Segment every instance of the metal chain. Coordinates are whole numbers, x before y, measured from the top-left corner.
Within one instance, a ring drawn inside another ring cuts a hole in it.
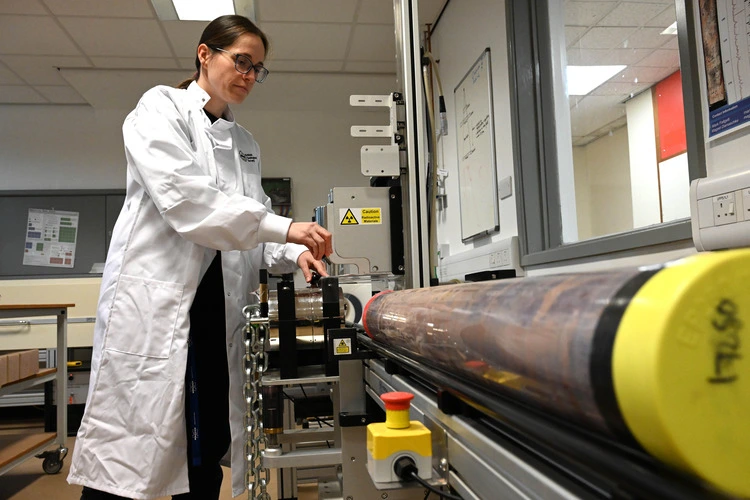
[[[260,309],[252,304],[243,308],[243,314],[245,318],[244,338],[245,352],[244,362],[245,366],[245,383],[243,387],[243,393],[246,404],[245,422],[246,435],[245,454],[247,462],[246,477],[246,484],[249,500],[271,500],[267,487],[270,476],[270,470],[262,467],[262,456],[261,451],[266,442],[265,434],[262,425],[263,402],[262,397],[262,377],[268,366],[268,359],[265,355],[264,348],[265,339],[269,329],[269,319],[260,317]]]

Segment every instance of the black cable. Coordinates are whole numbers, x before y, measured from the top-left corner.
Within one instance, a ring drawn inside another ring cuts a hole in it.
[[[463,500],[461,497],[442,492],[439,488],[433,486],[419,476],[416,464],[412,458],[408,456],[402,456],[395,461],[394,466],[394,471],[397,477],[403,481],[408,481],[415,480],[429,490],[425,498],[425,500],[431,491],[441,497],[450,500]]]
[[[463,500],[462,497],[450,494],[443,492],[439,489],[431,485],[425,480],[418,475],[416,471],[411,471],[411,478],[415,480],[430,491],[438,495],[442,498],[450,500]]]
[[[302,392],[305,399],[309,399],[304,388],[302,384],[298,384]],[[323,421],[318,417],[320,416],[314,416],[314,417],[317,421],[321,429],[322,427],[323,429]],[[327,439],[325,442],[328,448],[331,448],[330,442]],[[326,423],[329,427],[333,427],[333,425],[331,424]]]

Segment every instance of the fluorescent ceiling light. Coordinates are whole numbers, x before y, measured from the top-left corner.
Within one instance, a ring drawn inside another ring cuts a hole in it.
[[[677,35],[677,29],[676,20],[674,23],[669,26],[663,31],[660,33],[663,35]]]
[[[610,66],[567,66],[567,83],[568,95],[586,95],[624,69],[626,65],[612,65]]]
[[[232,0],[211,0],[210,2],[205,0],[172,0],[179,19],[185,21],[210,21],[220,16],[230,14],[235,14],[234,4]]]

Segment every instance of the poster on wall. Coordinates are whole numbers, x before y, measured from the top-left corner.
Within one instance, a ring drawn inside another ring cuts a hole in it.
[[[23,260],[23,265],[34,266],[74,268],[79,216],[78,212],[61,211],[38,209],[29,209]]]
[[[750,2],[746,0],[699,0],[699,9],[706,81],[707,104],[709,121],[708,136],[712,140],[750,124]]]

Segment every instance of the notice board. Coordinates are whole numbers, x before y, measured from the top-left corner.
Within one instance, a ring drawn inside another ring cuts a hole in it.
[[[94,264],[99,264],[105,261],[112,230],[124,200],[124,190],[75,190],[73,191],[0,191],[0,225],[2,232],[0,239],[0,279],[6,279],[90,276]],[[77,214],[78,219],[75,226],[75,258],[69,266],[54,267],[39,265],[29,265],[29,258],[25,259],[25,251],[28,244],[29,216],[31,210],[32,214],[42,212],[65,214]]]
[[[486,48],[454,90],[457,139],[459,191],[460,203],[461,234],[463,242],[499,230],[499,219],[497,195],[495,142],[490,56],[490,49]]]

